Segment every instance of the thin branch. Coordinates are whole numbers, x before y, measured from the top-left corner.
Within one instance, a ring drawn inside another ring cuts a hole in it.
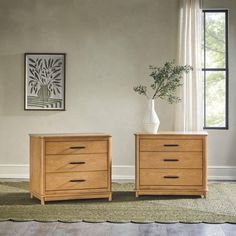
[[[152,98],[153,99],[155,99],[156,95],[158,94],[159,90],[161,87],[164,81],[164,79],[163,79],[157,88]]]

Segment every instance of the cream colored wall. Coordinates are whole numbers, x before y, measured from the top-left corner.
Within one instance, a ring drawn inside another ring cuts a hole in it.
[[[152,64],[159,65],[176,57],[176,49],[178,14],[178,0],[20,0],[0,0],[0,151],[0,176],[13,176],[19,174],[23,176],[27,172],[28,158],[28,137],[28,133],[89,132],[104,132],[113,135],[113,165],[128,165],[129,169],[134,163],[134,140],[133,133],[142,130],[142,121],[146,103],[145,99],[137,96],[132,90],[133,86],[146,79],[149,73],[148,66]],[[24,65],[23,56],[25,52],[63,52],[67,53],[66,70],[66,111],[62,112],[50,111],[24,111],[23,107],[24,93]],[[173,130],[173,106],[160,103],[157,108],[161,123],[160,130]]]
[[[159,64],[176,57],[177,26],[178,20],[178,0],[32,0],[0,0],[0,151],[0,177],[18,177],[27,176],[28,170],[28,133],[65,132],[103,132],[110,133],[113,137],[113,172],[115,176],[133,177],[134,167],[134,140],[133,133],[142,130],[142,120],[146,102],[144,98],[138,96],[132,91],[132,87],[147,78],[149,64]],[[23,81],[24,65],[23,56],[24,52],[67,52],[66,79],[66,112],[36,112],[23,110],[24,90]],[[234,49],[236,44],[236,0],[203,0],[203,7],[226,8],[230,9],[229,20],[229,67],[230,71],[229,90],[229,130],[223,131],[209,131],[209,175],[214,178],[236,178],[236,123],[235,92],[236,82],[234,78],[236,73],[236,53]],[[157,109],[161,122],[160,130],[173,130],[173,107],[164,103],[158,103]]]
[[[236,73],[236,52],[235,48],[236,42],[236,0],[203,0],[203,8],[210,8],[229,9],[229,130],[208,130],[209,136],[209,157],[210,175],[215,176],[221,175],[226,176],[225,179],[236,179],[236,107],[235,103],[236,99],[236,95],[235,91],[236,87],[236,81],[235,77]]]

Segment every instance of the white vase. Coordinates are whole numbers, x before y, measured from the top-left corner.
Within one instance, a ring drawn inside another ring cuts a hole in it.
[[[157,133],[160,123],[159,119],[155,110],[154,101],[154,99],[149,99],[148,102],[148,107],[143,121],[144,125],[145,132],[153,134]]]

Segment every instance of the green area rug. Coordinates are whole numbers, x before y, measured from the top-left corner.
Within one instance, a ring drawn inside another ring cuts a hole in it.
[[[144,196],[136,199],[133,191],[134,185],[130,183],[121,184],[115,183],[112,185],[113,193],[113,201],[109,202],[105,199],[79,200],[48,202],[45,206],[41,206],[39,200],[35,199],[30,199],[28,189],[28,182],[0,182],[0,220],[28,221],[33,220],[46,222],[51,221],[74,222],[82,221],[93,222],[135,222],[139,223],[158,222],[168,223],[177,222],[194,223],[198,222],[215,223],[236,223],[236,183],[213,183],[209,184],[209,193],[207,199],[195,197],[157,196]]]

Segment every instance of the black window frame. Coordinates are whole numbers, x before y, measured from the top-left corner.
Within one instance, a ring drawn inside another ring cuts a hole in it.
[[[204,66],[202,70],[204,74],[204,125],[203,129],[222,130],[228,130],[229,128],[229,77],[229,72],[228,51],[228,10],[226,9],[204,9],[202,10],[203,16],[203,24],[204,30],[203,34],[204,52]],[[206,31],[205,33],[206,25],[206,13],[208,12],[212,13],[217,12],[225,13],[225,68],[206,68],[206,49],[205,44],[206,46]],[[206,126],[206,72],[208,71],[224,71],[225,73],[225,126],[223,127],[210,127]]]

